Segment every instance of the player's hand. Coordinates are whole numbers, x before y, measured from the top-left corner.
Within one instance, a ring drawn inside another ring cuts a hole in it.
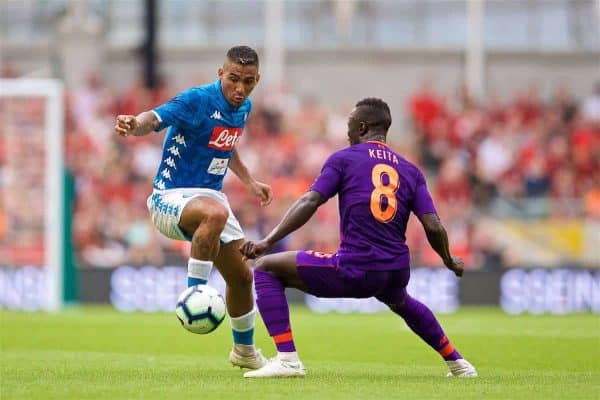
[[[464,269],[464,262],[461,258],[456,256],[452,256],[451,260],[447,261],[445,264],[447,268],[454,272],[456,276],[460,277],[463,275]]]
[[[260,206],[266,206],[270,204],[273,198],[272,188],[267,184],[258,181],[254,181],[249,185],[249,189],[252,193],[254,195],[260,199]]]
[[[245,259],[254,259],[259,257],[265,253],[270,247],[270,244],[264,240],[259,241],[246,241],[239,249]]]
[[[135,116],[131,115],[120,115],[116,117],[115,132],[124,137],[132,134],[138,126],[138,122]]]

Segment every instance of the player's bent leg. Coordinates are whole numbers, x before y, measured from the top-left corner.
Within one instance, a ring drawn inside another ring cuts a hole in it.
[[[215,262],[218,269],[227,284],[226,293],[226,301],[232,327],[234,345],[229,357],[230,363],[241,368],[257,369],[265,365],[267,361],[260,351],[254,348],[254,328],[256,313],[252,291],[253,274],[251,270],[243,260],[238,250],[243,240],[232,241],[222,246]]]
[[[180,228],[187,236],[191,238],[192,245],[191,254],[192,258],[213,260],[218,256],[220,245],[220,236],[226,224],[229,214],[227,208],[222,204],[212,198],[204,197],[195,197],[187,203],[182,212],[179,223]]]
[[[258,377],[285,377],[304,376],[307,372],[298,357],[293,339],[288,304],[285,294],[285,287],[291,287],[304,288],[304,283],[297,274],[296,258],[297,252],[286,252],[262,257],[257,261],[254,273],[257,297],[256,301],[264,323],[277,348],[277,356],[269,361],[267,365],[258,370],[247,373],[243,376],[251,378]]]
[[[250,378],[297,377],[306,376],[306,371],[297,354],[291,329],[288,304],[285,295],[283,282],[277,278],[272,273],[259,269],[255,269],[255,284],[257,295],[257,304],[269,335],[273,338],[277,351],[277,356],[269,360],[267,364],[259,369],[245,373],[243,377]]]
[[[257,299],[256,301],[264,323],[270,336],[272,337],[278,352],[278,356],[282,357],[289,361],[297,361],[297,356],[291,328],[288,303],[285,294],[285,287],[282,282],[271,273],[257,269],[255,272],[255,286],[257,294]]]
[[[253,309],[254,301],[252,291],[253,276],[252,271],[243,259],[239,251],[239,248],[243,242],[243,238],[221,245],[220,251],[215,261],[216,266],[218,270],[227,284],[226,295],[227,308],[230,316],[234,317],[238,317],[247,313]]]
[[[450,372],[448,376],[469,377],[476,377],[477,373],[475,369],[466,359],[465,361],[446,336],[441,326],[431,311],[426,305],[411,297],[410,297],[403,288],[402,299],[397,297],[393,300],[385,297],[377,296],[378,299],[388,305],[392,311],[403,318],[408,326],[431,347],[439,353],[446,362]]]
[[[188,262],[188,286],[203,284],[207,282],[213,263],[219,252],[220,244],[220,236],[226,223],[229,213],[226,207],[217,201],[207,197],[195,197],[188,202],[185,206],[180,217],[179,223],[179,227],[184,234],[191,239],[191,251],[190,258]]]

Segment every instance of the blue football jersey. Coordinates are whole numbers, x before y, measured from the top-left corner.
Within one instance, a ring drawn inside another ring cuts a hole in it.
[[[206,85],[193,87],[179,94],[168,102],[153,110],[160,122],[157,132],[169,126],[163,145],[162,159],[153,184],[155,189],[162,190],[176,188],[208,188],[220,191],[235,146],[242,135],[246,120],[251,110],[251,102],[248,98],[239,108],[229,104],[222,93],[220,80]]]

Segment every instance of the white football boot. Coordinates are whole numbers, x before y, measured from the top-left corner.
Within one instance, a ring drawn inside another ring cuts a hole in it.
[[[464,359],[458,359],[454,361],[446,361],[447,366],[448,364],[449,371],[446,376],[449,377],[474,378],[478,376],[477,372],[474,366]]]
[[[229,360],[233,366],[255,370],[265,366],[268,361],[262,354],[260,349],[256,349],[253,354],[243,354],[234,347],[230,353]]]
[[[279,378],[302,377],[306,376],[306,370],[303,365],[299,360],[294,362],[282,360],[277,357],[268,360],[266,365],[259,369],[247,372],[242,375],[246,378]]]

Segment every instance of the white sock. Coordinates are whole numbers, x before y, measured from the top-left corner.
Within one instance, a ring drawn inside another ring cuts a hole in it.
[[[200,260],[190,257],[188,261],[188,277],[208,281],[209,276],[213,266],[213,262],[211,261]]]
[[[256,308],[253,307],[252,310],[245,314],[238,317],[230,317],[233,334],[234,344],[236,348],[240,350],[249,349],[254,349],[254,343],[253,339],[256,314]]]
[[[277,355],[278,359],[283,361],[292,362],[298,362],[299,360],[297,352],[278,352]]]
[[[236,317],[230,317],[231,325],[233,329],[240,332],[244,332],[254,328],[255,319],[256,315],[256,309],[254,306],[249,312],[240,316]]]

